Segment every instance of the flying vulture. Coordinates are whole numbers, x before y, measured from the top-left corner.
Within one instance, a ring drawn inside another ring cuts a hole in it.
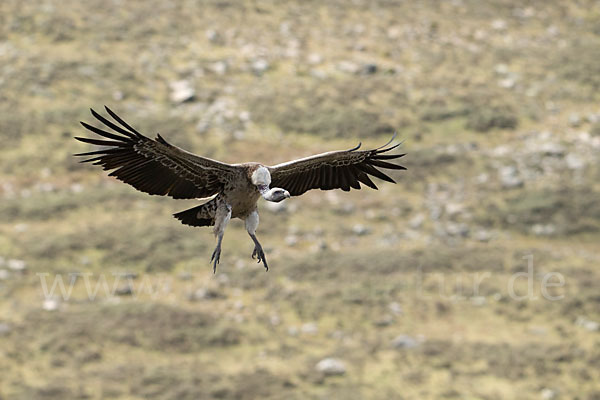
[[[396,182],[377,168],[403,170],[407,168],[388,162],[406,155],[387,153],[402,144],[390,145],[395,136],[385,145],[376,149],[359,151],[360,145],[348,150],[328,152],[271,166],[253,162],[237,164],[228,164],[190,153],[167,142],[159,133],[154,140],[141,134],[107,107],[104,107],[114,121],[91,110],[92,115],[108,129],[104,130],[83,122],[83,127],[103,138],[75,137],[78,141],[103,147],[97,150],[75,154],[79,156],[92,157],[81,161],[100,165],[105,170],[114,170],[109,174],[143,192],[153,195],[168,195],[175,199],[195,199],[210,198],[208,202],[173,215],[183,223],[192,226],[213,226],[217,243],[210,260],[215,271],[220,260],[222,239],[227,225],[231,218],[244,219],[246,229],[255,245],[252,256],[268,270],[268,266],[264,251],[255,234],[259,221],[257,202],[261,195],[266,201],[279,202],[292,196],[298,196],[311,189],[331,190],[340,189],[347,191],[361,188],[361,183],[373,189],[377,188],[370,175],[394,184]]]

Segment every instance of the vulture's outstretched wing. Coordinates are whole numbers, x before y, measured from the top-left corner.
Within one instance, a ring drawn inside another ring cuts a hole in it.
[[[195,155],[168,143],[158,133],[155,141],[139,133],[107,107],[107,111],[117,123],[111,121],[91,110],[92,115],[107,127],[113,130],[112,133],[95,127],[84,122],[80,122],[85,128],[103,137],[102,139],[75,137],[79,141],[104,147],[102,149],[74,155],[92,157],[80,162],[91,162],[95,165],[101,165],[104,170],[114,170],[109,174],[141,191],[154,195],[168,195],[177,199],[187,199],[209,197],[221,191],[225,182],[239,172],[235,166]]]
[[[278,187],[286,189],[293,196],[298,196],[311,189],[331,190],[340,188],[348,192],[350,188],[361,189],[360,183],[372,188],[377,189],[370,177],[370,175],[395,184],[393,179],[376,168],[404,170],[405,167],[385,161],[400,158],[406,154],[383,154],[398,147],[401,143],[387,147],[394,139],[395,135],[389,142],[380,148],[358,152],[360,145],[350,150],[328,152],[280,164],[269,168],[271,176],[271,187]]]

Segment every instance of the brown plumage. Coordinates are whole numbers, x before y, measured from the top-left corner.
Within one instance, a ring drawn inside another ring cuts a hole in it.
[[[339,188],[345,191],[362,188],[360,183],[377,190],[371,176],[393,183],[393,179],[379,169],[405,170],[403,166],[389,162],[406,154],[385,154],[401,145],[388,146],[396,136],[385,145],[376,149],[359,151],[360,145],[349,150],[329,152],[268,167],[258,163],[229,164],[192,154],[169,143],[158,134],[154,140],[143,135],[128,124],[107,107],[105,107],[113,122],[92,110],[93,116],[112,132],[81,122],[86,129],[99,135],[103,139],[78,137],[74,139],[102,148],[74,155],[89,157],[81,162],[90,162],[112,172],[109,174],[141,191],[153,195],[167,195],[176,199],[213,198],[202,205],[174,214],[182,223],[193,226],[213,226],[218,242],[211,260],[215,270],[220,258],[221,244],[225,228],[230,218],[245,219],[248,232],[255,244],[253,255],[268,268],[263,250],[255,235],[258,222],[257,200],[262,196],[268,201],[279,202],[291,196],[298,196],[312,189],[330,190]]]

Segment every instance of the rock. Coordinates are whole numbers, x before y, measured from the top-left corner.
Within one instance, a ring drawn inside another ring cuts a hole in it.
[[[458,223],[448,222],[445,227],[445,229],[446,233],[450,236],[456,236],[467,237],[470,231],[469,226],[465,223]]]
[[[485,305],[487,301],[485,296],[473,296],[472,298],[471,296],[471,301],[472,305],[479,307],[483,306]]]
[[[12,329],[11,325],[5,322],[0,322],[0,336],[8,335]]]
[[[515,188],[523,186],[524,183],[522,178],[519,176],[519,172],[516,167],[512,166],[504,166],[499,169],[499,177],[503,187],[508,188]]]
[[[193,279],[193,274],[190,272],[186,271],[182,271],[177,275],[178,279],[184,281],[188,281]]]
[[[216,280],[219,286],[223,287],[224,286],[228,286],[230,282],[230,280],[227,274],[225,273],[219,273],[219,275],[217,275]]]
[[[548,332],[548,331],[546,328],[538,326],[534,326],[536,327],[532,327],[529,329],[529,333],[536,336],[546,336]]]
[[[501,75],[505,75],[509,73],[509,70],[508,65],[504,64],[498,64],[494,67],[494,71],[498,74]]]
[[[227,62],[225,61],[218,61],[211,64],[210,69],[213,72],[218,75],[224,75],[227,71],[229,67]]]
[[[551,224],[534,224],[531,229],[532,233],[538,236],[548,236],[553,234],[557,231],[555,225]]]
[[[590,124],[594,124],[598,122],[600,122],[600,114],[591,113],[586,116],[587,120]]]
[[[42,308],[47,311],[57,311],[60,305],[59,301],[56,299],[51,298],[49,299],[45,299],[42,304]]]
[[[270,323],[272,326],[276,326],[280,325],[281,321],[280,317],[276,314],[272,314],[269,319]]]
[[[565,152],[565,148],[561,145],[557,143],[549,142],[545,142],[547,143],[543,143],[540,147],[540,152],[547,156],[550,156],[559,157],[563,156]]]
[[[566,156],[565,160],[566,164],[569,169],[577,170],[583,168],[585,164],[584,160],[578,156],[572,153],[570,153]]]
[[[541,398],[544,400],[551,400],[557,398],[557,394],[556,391],[553,390],[548,388],[544,388],[540,393]]]
[[[299,241],[297,236],[295,235],[287,235],[285,238],[285,244],[291,247],[295,246],[298,242]]]
[[[361,73],[365,75],[371,75],[377,73],[378,69],[378,67],[376,64],[372,63],[368,63],[363,66],[361,70]]]
[[[29,225],[25,223],[19,223],[14,226],[14,228],[15,232],[19,233],[23,233],[27,231],[29,229]]]
[[[334,358],[326,358],[318,362],[315,367],[318,372],[322,373],[327,376],[342,375],[346,374],[346,368],[345,364],[342,360]]]
[[[310,323],[306,323],[301,326],[300,331],[304,334],[308,334],[313,335],[318,333],[318,328],[316,324],[312,322],[308,322]]]
[[[252,62],[251,67],[252,71],[257,75],[261,75],[268,70],[270,66],[268,61],[264,59],[261,58],[256,60]]]
[[[495,19],[492,23],[491,25],[493,29],[498,31],[502,31],[506,30],[507,26],[507,24],[505,20],[499,19]]]
[[[394,318],[390,315],[386,315],[383,317],[373,322],[373,325],[377,327],[384,327],[392,325],[394,322]]]
[[[312,65],[317,65],[322,63],[323,61],[323,59],[321,55],[317,53],[311,53],[308,57],[307,62]]]
[[[424,214],[420,213],[419,213],[409,220],[409,226],[413,229],[417,229],[421,228],[425,220],[425,218]]]
[[[388,306],[388,308],[393,314],[398,315],[402,315],[403,313],[403,309],[401,305],[397,302],[391,302]]]
[[[126,284],[119,287],[115,290],[115,295],[120,296],[128,296],[133,294],[133,289],[130,284]]]
[[[411,336],[402,334],[393,339],[391,343],[394,348],[399,349],[410,349],[415,348],[419,346],[419,341]]]
[[[361,224],[357,224],[353,226],[352,231],[355,235],[359,236],[363,236],[368,234],[372,231],[369,228]]]
[[[179,81],[170,82],[169,86],[171,90],[170,98],[172,102],[178,103],[182,103],[186,102],[193,101],[195,97],[195,90],[191,82],[187,80],[179,80]]]
[[[574,127],[578,127],[580,126],[582,121],[580,116],[579,115],[575,113],[571,113],[568,118],[568,122],[569,126]]]
[[[337,68],[339,71],[351,74],[356,74],[360,69],[360,67],[356,64],[350,61],[342,61],[337,64]]]
[[[8,268],[13,271],[20,272],[24,271],[26,269],[26,265],[25,261],[16,259],[9,259],[7,263]]]
[[[445,213],[449,216],[454,216],[463,212],[464,208],[464,205],[459,203],[447,203],[445,206]]]
[[[5,280],[9,279],[10,275],[9,271],[6,269],[0,269],[0,280]]]
[[[212,43],[219,43],[221,42],[221,38],[219,34],[216,30],[212,29],[210,29],[205,32],[205,34],[206,38]]]
[[[473,238],[478,241],[483,242],[487,242],[492,239],[492,235],[493,236],[491,232],[484,229],[480,229],[473,234]]]
[[[297,336],[299,331],[298,332],[298,328],[295,326],[291,326],[287,328],[287,331],[288,335],[293,336]]]
[[[576,319],[575,324],[578,326],[582,327],[587,330],[591,332],[599,331],[600,329],[600,323],[592,320],[590,320],[585,317],[581,316],[580,316]]]
[[[250,122],[251,119],[251,115],[249,111],[244,110],[239,113],[238,117],[240,121],[246,123],[246,122]]]
[[[318,240],[312,247],[311,245],[310,251],[313,253],[318,253],[324,251],[328,249],[328,245],[326,241],[322,240]]]
[[[515,79],[511,77],[507,77],[498,81],[498,86],[502,88],[509,89],[510,89],[514,88],[516,84],[516,80]]]
[[[207,300],[212,299],[223,298],[225,297],[223,293],[222,292],[212,288],[200,288],[193,292],[194,293],[190,296],[190,300]]]
[[[241,301],[239,300],[234,302],[233,307],[235,310],[240,311],[244,309],[245,307],[244,303]]]

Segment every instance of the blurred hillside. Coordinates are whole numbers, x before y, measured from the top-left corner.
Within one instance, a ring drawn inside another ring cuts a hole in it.
[[[341,1],[317,2],[54,0],[26,1],[2,0],[0,12],[0,399],[427,399],[600,399],[600,245],[600,3],[596,1]],[[272,269],[267,273],[250,258],[253,246],[239,220],[230,223],[216,276],[208,263],[214,244],[210,230],[184,227],[170,215],[198,202],[156,198],[140,193],[91,166],[78,164],[72,154],[90,149],[71,138],[84,132],[77,121],[92,121],[89,106],[100,111],[105,103],[139,130],[151,136],[158,132],[171,142],[196,153],[229,162],[258,161],[269,164],[324,151],[384,144],[395,130],[404,141],[406,172],[392,174],[398,185],[379,184],[380,191],[312,192],[276,207],[261,201],[259,236]],[[59,288],[46,296],[57,276],[71,294],[64,299]]]

